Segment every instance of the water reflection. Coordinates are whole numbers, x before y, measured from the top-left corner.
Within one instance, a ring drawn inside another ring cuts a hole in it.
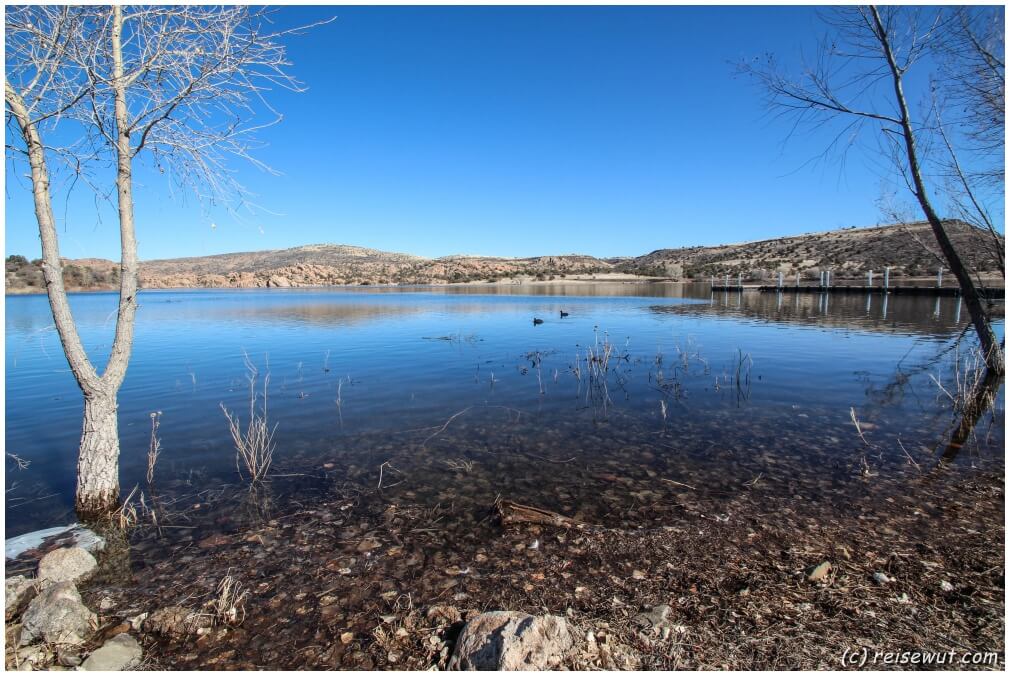
[[[709,315],[746,318],[763,321],[836,328],[906,333],[917,333],[938,336],[947,334],[963,326],[960,310],[961,298],[948,297],[903,296],[895,307],[888,308],[894,302],[889,295],[877,294],[858,295],[821,293],[816,294],[779,292],[735,291],[712,293],[709,298],[711,302],[705,305],[654,305],[649,309],[658,314],[671,314],[685,316]]]
[[[902,297],[712,291],[705,285],[642,284],[510,286],[333,290],[143,292],[134,355],[120,399],[123,487],[143,483],[150,411],[163,411],[159,499],[234,484],[234,456],[219,403],[237,411],[243,404],[243,353],[271,372],[271,411],[279,425],[277,466],[300,478],[328,463],[338,468],[313,486],[323,491],[335,479],[375,484],[383,461],[410,475],[409,489],[437,501],[462,482],[486,506],[504,486],[518,499],[551,506],[537,495],[557,487],[593,519],[605,514],[599,468],[648,483],[656,473],[720,491],[737,490],[741,480],[763,475],[791,485],[847,484],[863,450],[849,415],[854,408],[881,449],[878,471],[901,471],[906,465],[897,440],[913,451],[938,445],[949,432],[950,409],[929,377],[949,378],[958,339],[965,334],[957,298]],[[6,447],[33,463],[26,471],[7,468],[8,535],[68,517],[82,400],[53,334],[44,297],[7,299]],[[81,294],[71,299],[88,353],[100,358],[114,329],[115,294]],[[238,506],[247,519],[263,518],[283,505],[308,479],[279,480],[258,502]],[[993,436],[952,460],[954,470],[978,461],[1001,462],[1002,429],[997,423]],[[452,472],[473,462],[475,469],[461,481]],[[606,356],[603,378],[592,374]]]
[[[549,296],[570,297],[648,297],[683,298],[706,298],[711,287],[707,284],[627,281],[625,282],[567,282],[514,284],[431,286],[373,288],[376,293],[427,293],[447,295]]]

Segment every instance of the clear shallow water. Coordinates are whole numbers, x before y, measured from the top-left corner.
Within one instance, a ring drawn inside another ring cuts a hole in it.
[[[875,470],[898,474],[908,469],[897,439],[923,463],[935,463],[951,420],[949,403],[929,377],[950,378],[955,339],[968,323],[956,299],[890,297],[885,308],[881,297],[708,292],[707,286],[619,285],[422,289],[155,291],[141,293],[133,360],[120,394],[121,482],[125,492],[144,481],[151,411],[161,411],[162,456],[156,476],[166,490],[193,490],[236,482],[233,452],[221,404],[246,416],[244,353],[270,378],[269,411],[277,427],[277,473],[299,474],[332,462],[327,481],[353,480],[373,487],[385,462],[385,483],[434,502],[462,481],[474,487],[467,498],[487,505],[497,493],[598,519],[610,512],[594,477],[620,472],[647,481],[658,476],[718,492],[760,476],[806,485],[811,500],[852,479],[867,451],[854,429],[849,408],[854,408],[872,444]],[[32,463],[25,471],[7,466],[7,535],[66,522],[71,506],[82,400],[62,354],[44,296],[6,298],[6,449]],[[75,294],[71,302],[86,348],[99,364],[107,357],[115,325],[116,294]],[[1002,394],[997,419],[980,423],[981,440],[957,457],[955,469],[1003,463]],[[605,380],[591,381],[585,356],[588,345],[598,351],[605,340],[614,344]],[[299,478],[288,478],[285,490],[297,490]]]

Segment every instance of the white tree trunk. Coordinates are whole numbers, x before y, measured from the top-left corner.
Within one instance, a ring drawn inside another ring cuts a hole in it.
[[[85,394],[84,415],[78,460],[76,502],[76,509],[81,516],[98,516],[109,513],[116,505],[119,495],[118,463],[119,453],[118,418],[118,406],[115,393]]]
[[[134,225],[132,191],[132,161],[121,44],[122,20],[121,6],[113,7],[112,53],[114,62],[114,91],[116,120],[117,182],[121,245],[120,294],[115,335],[109,360],[103,373],[100,377],[88,358],[74,323],[62,277],[63,267],[59,251],[45,151],[37,125],[32,119],[25,102],[9,83],[5,81],[5,98],[8,110],[16,120],[25,141],[31,172],[35,209],[43,252],[43,273],[54,321],[68,362],[84,396],[85,409],[78,461],[76,507],[81,517],[96,517],[113,512],[117,508],[119,496],[118,462],[119,450],[117,405],[116,396],[126,373],[132,349],[138,286],[138,259]]]

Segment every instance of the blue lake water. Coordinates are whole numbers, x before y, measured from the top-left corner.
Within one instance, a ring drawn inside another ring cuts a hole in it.
[[[398,484],[413,497],[437,500],[462,477],[474,487],[467,499],[489,502],[502,493],[573,513],[601,516],[611,508],[594,500],[603,489],[593,477],[619,472],[646,482],[658,477],[714,492],[760,477],[800,486],[812,500],[859,475],[868,455],[873,471],[899,477],[910,468],[905,451],[923,465],[936,465],[952,421],[950,402],[932,378],[952,388],[953,364],[966,356],[970,340],[957,341],[969,319],[955,298],[872,297],[710,292],[703,286],[624,284],[511,288],[145,291],[141,293],[133,357],[120,394],[121,483],[125,492],[144,484],[151,412],[160,411],[163,453],[155,476],[168,492],[240,483],[222,405],[247,416],[245,355],[269,378],[269,417],[277,426],[275,473],[296,491],[300,477],[330,466],[326,479]],[[69,521],[83,401],[62,353],[44,296],[6,297],[6,449],[31,463],[25,470],[7,463],[7,536]],[[73,294],[71,304],[86,347],[95,362],[105,363],[115,326],[116,294]],[[995,411],[980,421],[977,438],[952,461],[951,472],[1002,466],[1002,394]],[[592,355],[604,354],[610,345],[606,373],[594,379]],[[867,441],[861,440],[851,419],[854,412]]]

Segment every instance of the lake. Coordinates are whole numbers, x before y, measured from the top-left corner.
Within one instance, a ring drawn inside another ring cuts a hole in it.
[[[382,490],[434,505],[451,500],[483,507],[501,497],[601,523],[646,518],[639,508],[656,482],[685,487],[719,511],[720,500],[746,483],[773,482],[802,500],[843,505],[860,476],[887,476],[889,491],[900,491],[901,477],[940,464],[953,419],[948,391],[954,392],[955,365],[969,354],[968,314],[957,298],[710,292],[707,285],[600,284],[487,287],[144,291],[140,297],[133,357],[120,396],[121,488],[196,503],[241,487],[223,407],[248,418],[246,355],[262,377],[269,373],[268,410],[277,446],[271,484],[273,508],[283,510],[343,484]],[[23,470],[7,460],[7,536],[71,521],[82,400],[58,342],[45,296],[6,297],[6,449],[31,463]],[[1001,468],[1003,461],[1003,396],[979,423],[973,440],[943,462],[951,473]],[[72,309],[89,355],[104,364],[115,328],[116,293],[72,294]],[[144,479],[152,412],[159,412],[162,451],[153,488]]]

